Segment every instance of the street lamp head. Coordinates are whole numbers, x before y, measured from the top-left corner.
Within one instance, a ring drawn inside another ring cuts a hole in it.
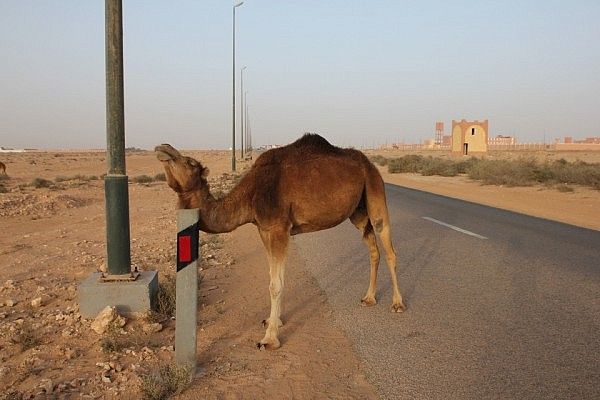
[[[238,4],[234,5],[234,8],[236,8],[240,6],[245,2],[243,1],[239,2]]]
[[[241,68],[242,71],[246,69],[248,67],[246,66],[245,66]]]

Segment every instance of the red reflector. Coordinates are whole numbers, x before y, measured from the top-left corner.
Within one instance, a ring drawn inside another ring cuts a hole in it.
[[[179,236],[178,239],[178,252],[179,262],[192,262],[191,240],[191,236]]]

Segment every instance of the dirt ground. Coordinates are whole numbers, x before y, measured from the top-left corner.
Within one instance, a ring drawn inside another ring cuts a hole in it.
[[[99,152],[37,152],[1,154],[0,160],[6,163],[9,178],[0,182],[0,398],[141,398],[140,376],[160,363],[165,364],[173,360],[174,320],[159,320],[162,328],[159,332],[146,328],[153,322],[146,319],[130,320],[116,336],[127,345],[118,350],[102,351],[108,335],[99,335],[90,328],[91,320],[81,319],[77,304],[77,284],[104,265],[106,256],[103,182],[98,178],[106,169],[105,153]],[[287,272],[281,349],[274,351],[257,351],[254,344],[265,333],[260,323],[269,313],[268,274],[265,255],[254,227],[244,226],[229,234],[201,236],[201,263],[199,297],[198,375],[191,386],[176,398],[252,399],[268,397],[301,399],[324,398],[377,399],[376,391],[368,382],[349,341],[331,322],[331,310],[315,282],[298,264],[292,248]],[[600,230],[600,192],[581,187],[568,194],[541,187],[509,188],[482,186],[465,178],[424,177],[415,175],[391,175],[382,170],[386,181]],[[161,281],[174,276],[174,244],[176,232],[175,196],[165,183],[159,182],[129,184],[132,264],[141,269],[158,270]],[[235,179],[229,173],[231,153],[224,151],[187,151],[210,168],[212,188],[226,192]],[[143,175],[154,176],[163,171],[151,151],[127,154],[127,168],[130,179]],[[54,181],[54,187],[36,188],[30,185],[36,177]],[[248,163],[240,163],[239,170],[247,169]]]

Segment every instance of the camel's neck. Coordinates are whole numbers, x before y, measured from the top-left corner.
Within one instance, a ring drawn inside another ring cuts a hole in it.
[[[246,223],[252,222],[253,218],[250,205],[250,197],[246,191],[239,184],[227,195],[223,198],[219,199],[215,199],[208,189],[179,194],[179,208],[187,209],[198,208],[200,216],[199,224],[199,228],[203,231],[210,233],[218,233],[229,232]]]

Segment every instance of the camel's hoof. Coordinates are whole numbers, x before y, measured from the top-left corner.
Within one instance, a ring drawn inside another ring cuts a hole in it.
[[[377,304],[377,302],[375,298],[370,298],[364,297],[366,298],[361,299],[361,305],[366,307],[371,306],[373,306]]]
[[[258,342],[256,345],[258,350],[262,351],[267,350],[274,350],[280,347],[280,343],[278,341],[275,343],[268,343]]]
[[[396,313],[400,313],[406,310],[406,308],[404,304],[402,303],[395,303],[397,304],[392,304],[391,309],[391,311]]]

